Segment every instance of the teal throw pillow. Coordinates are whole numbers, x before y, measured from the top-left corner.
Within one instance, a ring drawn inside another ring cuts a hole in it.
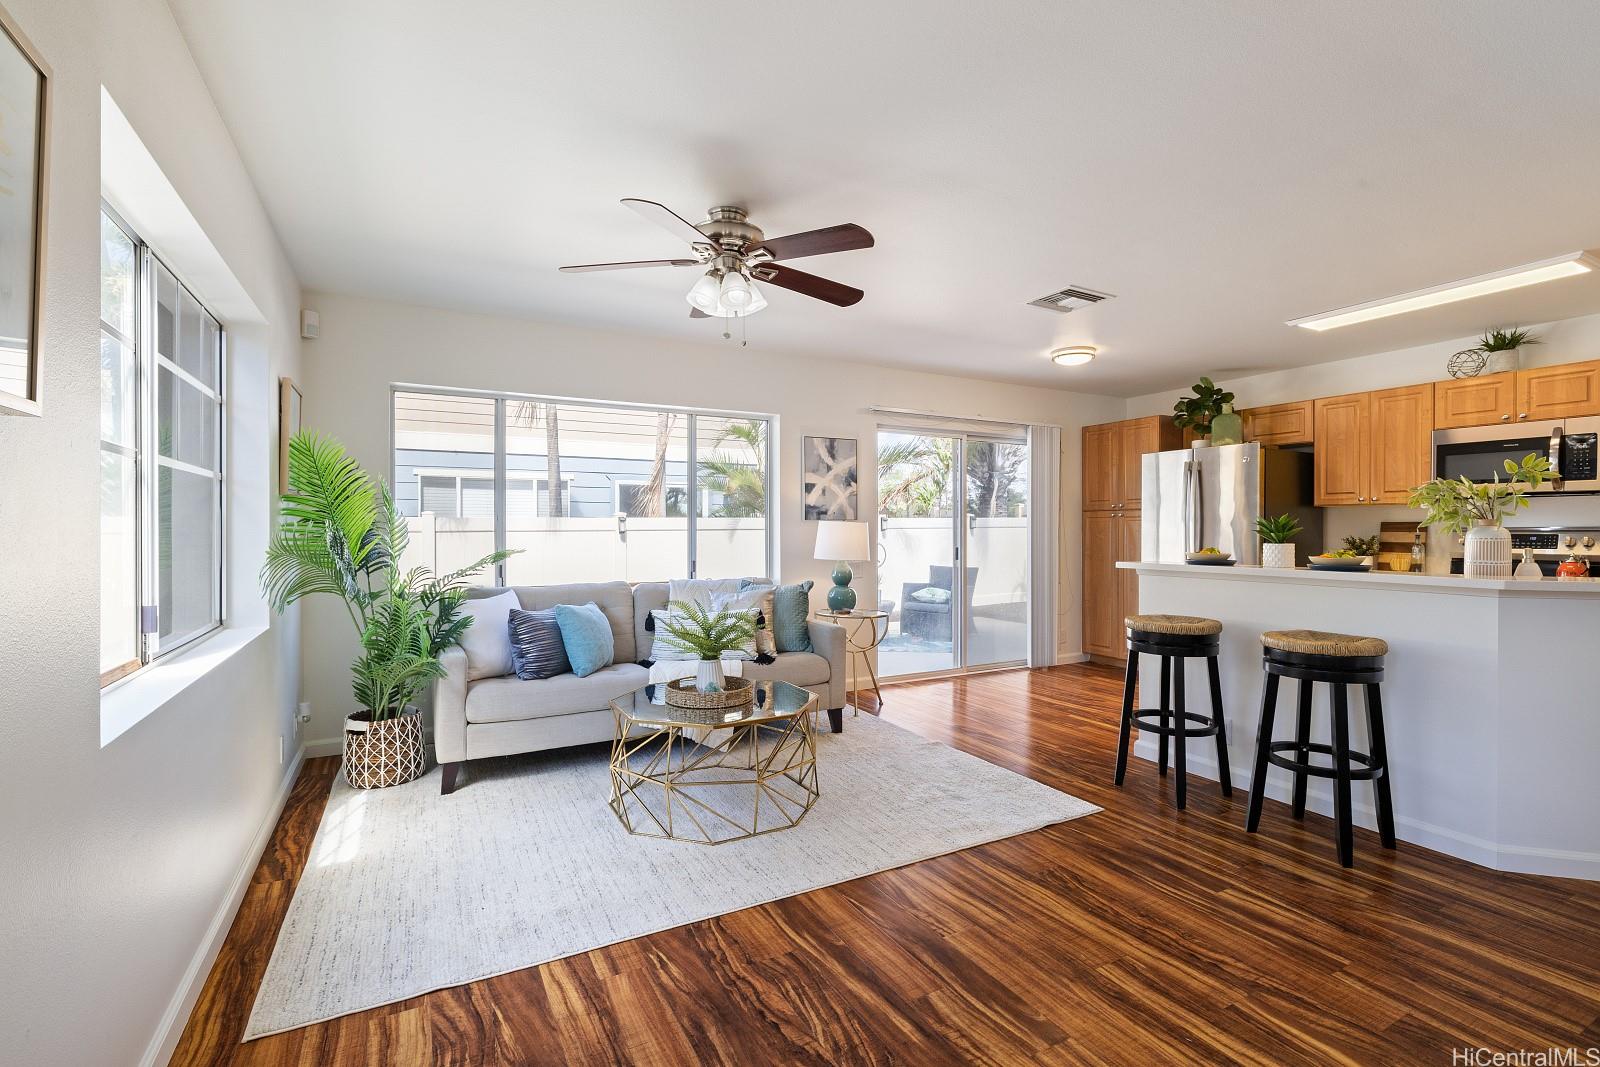
[[[810,638],[808,620],[810,611],[809,594],[814,584],[810,579],[796,584],[781,586],[775,590],[773,609],[773,629],[777,652],[812,652],[813,648]]]
[[[599,607],[592,602],[581,606],[557,605],[554,610],[564,649],[573,673],[580,677],[588,676],[612,664],[614,657],[614,640],[610,622]]]

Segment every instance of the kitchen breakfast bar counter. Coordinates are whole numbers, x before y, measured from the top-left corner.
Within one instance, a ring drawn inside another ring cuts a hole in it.
[[[1118,567],[1138,571],[1140,612],[1206,616],[1224,624],[1219,661],[1234,787],[1248,790],[1263,686],[1260,634],[1266,630],[1311,629],[1379,637],[1389,642],[1382,695],[1398,838],[1496,869],[1600,880],[1600,581],[1501,581],[1448,575],[1314,571],[1123,562]],[[1285,682],[1279,693],[1277,739],[1292,737],[1295,682]],[[1189,746],[1190,773],[1216,779],[1216,763],[1209,744]],[[1368,751],[1363,699],[1352,691],[1351,744]],[[1331,816],[1331,782],[1312,777],[1307,808]],[[1269,771],[1267,796],[1287,803],[1292,777],[1276,766]],[[1318,685],[1313,716],[1313,739],[1328,731],[1327,686]],[[1356,783],[1356,823],[1374,829],[1370,788]],[[1202,672],[1191,672],[1190,706],[1207,707]],[[1155,761],[1155,735],[1141,734],[1134,754]],[[1140,707],[1155,707],[1154,686],[1142,686]],[[1140,679],[1153,678],[1154,659],[1145,657]]]

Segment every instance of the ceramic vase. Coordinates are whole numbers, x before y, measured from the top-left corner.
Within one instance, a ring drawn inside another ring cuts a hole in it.
[[[704,693],[724,691],[725,679],[720,659],[707,660],[703,659],[697,662],[695,681],[695,686],[698,691]]]
[[[1291,543],[1265,543],[1262,545],[1261,566],[1265,569],[1293,569],[1295,565],[1295,545]]]
[[[1465,537],[1464,574],[1469,577],[1508,579],[1513,575],[1512,550],[1512,538],[1510,532],[1496,522],[1481,520],[1468,530]]]

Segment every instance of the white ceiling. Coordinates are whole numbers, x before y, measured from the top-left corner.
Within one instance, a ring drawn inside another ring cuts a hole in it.
[[[768,286],[770,308],[747,321],[751,345],[1125,395],[1186,383],[1202,372],[1288,367],[1460,336],[1507,322],[1534,322],[1600,311],[1600,278],[1575,279],[1320,335],[1284,326],[1284,320],[1600,245],[1600,4],[1472,2],[1208,3],[745,0],[737,4],[376,0],[172,0],[181,25],[306,287],[715,340],[717,323],[686,318],[690,269],[559,275],[561,263],[680,256],[685,248],[616,202],[625,195],[659,200],[696,222],[713,203],[742,204],[770,236],[852,221],[875,233],[877,247],[795,262],[797,267],[866,289],[864,302],[844,310]],[[1111,292],[1116,300],[1066,317],[1024,304],[1069,283]],[[1100,345],[1102,357],[1086,369],[1053,368],[1045,351],[1068,342]]]

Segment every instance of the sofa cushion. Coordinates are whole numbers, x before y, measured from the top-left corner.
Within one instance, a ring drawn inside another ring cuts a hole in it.
[[[467,657],[467,676],[469,680],[507,675],[513,672],[512,645],[508,627],[510,611],[518,607],[517,597],[509,591],[496,591],[497,595],[466,599],[461,606],[461,614],[472,620],[461,636],[460,644]]]
[[[511,610],[509,624],[511,637],[514,672],[520,679],[529,680],[547,678],[570,672],[571,666],[566,655],[562,636],[556,618],[556,608],[528,611],[519,608]]]
[[[564,674],[551,678],[526,681],[511,677],[486,679],[469,684],[465,705],[466,720],[470,723],[508,722],[607,709],[609,701],[643,687],[648,681],[648,671],[635,664],[623,663],[606,667],[586,677]]]
[[[638,659],[634,637],[634,606],[632,589],[627,582],[616,582],[537,586],[511,586],[524,610],[540,610],[554,607],[560,604],[577,605],[594,602],[606,616],[613,629],[614,657],[619,663]],[[503,593],[501,588],[478,587],[468,591],[469,600]]]
[[[799,686],[809,686],[829,682],[831,671],[827,659],[813,652],[778,653],[771,664],[748,662],[742,665],[743,676],[756,681],[783,680]]]
[[[598,606],[592,602],[581,605],[557,604],[554,610],[566,656],[574,673],[585,678],[615,661],[615,641],[608,618]]]

